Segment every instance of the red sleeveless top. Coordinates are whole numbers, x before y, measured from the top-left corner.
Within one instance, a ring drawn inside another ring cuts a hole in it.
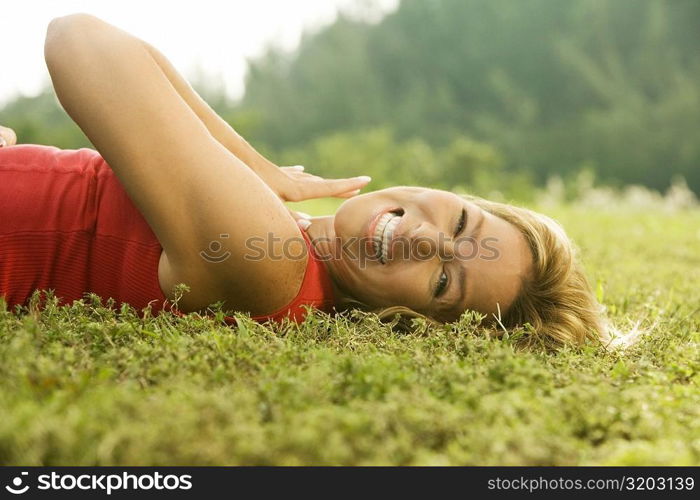
[[[150,304],[154,315],[166,308],[180,314],[168,302],[159,285],[158,268],[162,248],[154,234],[104,159],[92,149],[64,150],[49,146],[21,145],[0,148],[0,292],[9,306],[25,305],[35,289],[53,289],[62,304],[82,298],[86,292],[94,292],[105,300],[112,297],[118,305],[128,303],[139,311]],[[286,317],[300,322],[306,314],[306,305],[331,312],[333,300],[331,281],[323,263],[316,254],[307,234],[301,230],[309,250],[307,267],[298,295],[286,306],[268,315],[253,317],[259,321],[279,321]]]

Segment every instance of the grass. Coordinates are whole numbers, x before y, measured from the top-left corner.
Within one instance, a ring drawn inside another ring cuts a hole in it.
[[[162,316],[141,318],[127,308],[118,313],[90,299],[61,308],[52,304],[17,315],[4,309],[0,314],[0,464],[44,465],[315,464],[417,464],[588,465],[700,464],[699,316],[700,292],[700,211],[678,212],[586,209],[571,207],[550,211],[582,247],[587,269],[613,320],[623,328],[641,320],[648,333],[626,352],[607,352],[588,347],[556,353],[517,352],[509,340],[491,340],[477,334],[471,317],[466,314],[458,325],[425,328],[413,335],[394,333],[370,315],[335,320],[316,314],[300,325],[284,324],[272,330],[242,317],[238,328],[226,328],[215,318]]]

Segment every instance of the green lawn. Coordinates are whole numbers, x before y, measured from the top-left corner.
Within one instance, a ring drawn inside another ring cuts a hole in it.
[[[47,465],[176,464],[501,464],[505,465],[640,464],[700,464],[700,312],[700,210],[666,213],[659,208],[600,210],[568,207],[550,211],[581,245],[588,271],[613,320],[623,328],[639,321],[648,333],[626,352],[603,352],[589,347],[552,354],[515,351],[509,340],[489,340],[477,335],[467,316],[461,323],[410,335],[394,333],[371,317],[333,320],[315,314],[302,325],[284,325],[272,331],[243,318],[238,329],[224,327],[214,319],[165,317],[142,319],[126,310],[119,316],[109,309],[87,303],[20,315],[0,311],[0,464]]]

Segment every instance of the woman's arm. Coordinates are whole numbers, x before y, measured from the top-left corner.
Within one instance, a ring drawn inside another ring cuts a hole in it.
[[[253,169],[275,192],[280,176],[279,168],[260,154],[206,103],[164,55],[157,48],[142,40],[138,41],[144,45],[170,82],[181,97],[204,124],[212,136],[247,165]]]
[[[193,291],[179,302],[185,310],[197,310],[219,300],[226,300],[226,306],[263,314],[282,306],[295,296],[304,274],[306,259],[270,259],[247,260],[249,238],[274,239],[269,250],[279,256],[285,248],[292,255],[304,254],[305,247],[297,226],[280,199],[253,171],[215,139],[202,121],[176,90],[150,52],[139,39],[90,15],[78,14],[53,20],[49,26],[45,46],[45,58],[58,97],[62,105],[107,161],[153,230],[164,249],[161,281],[167,293],[175,283],[186,282]],[[223,264],[203,260],[200,255],[214,241],[222,242],[230,256]]]
[[[175,68],[169,60],[156,48],[143,40],[138,40],[144,45],[170,82],[178,93],[200,119],[215,139],[245,163],[258,173],[264,175],[278,170],[278,167],[261,155],[256,150],[210,107]]]
[[[305,199],[328,196],[346,197],[354,194],[368,182],[369,178],[334,179],[312,178],[308,175],[300,175],[296,172],[282,170],[258,152],[207,104],[161,52],[146,41],[138,40],[144,45],[177,92],[204,124],[212,136],[253,170],[285,201],[300,201]]]

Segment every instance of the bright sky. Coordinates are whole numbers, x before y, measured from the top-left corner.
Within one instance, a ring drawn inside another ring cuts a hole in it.
[[[302,32],[331,23],[339,10],[364,15],[364,19],[374,19],[367,12],[389,12],[397,6],[398,0],[189,0],[7,0],[0,3],[0,105],[18,93],[35,95],[49,78],[43,58],[43,43],[47,24],[54,17],[76,12],[86,12],[97,16],[151,43],[161,50],[186,77],[200,70],[206,75],[222,78],[229,94],[238,98],[242,92],[247,58],[260,54],[269,43],[289,49],[298,45]]]

